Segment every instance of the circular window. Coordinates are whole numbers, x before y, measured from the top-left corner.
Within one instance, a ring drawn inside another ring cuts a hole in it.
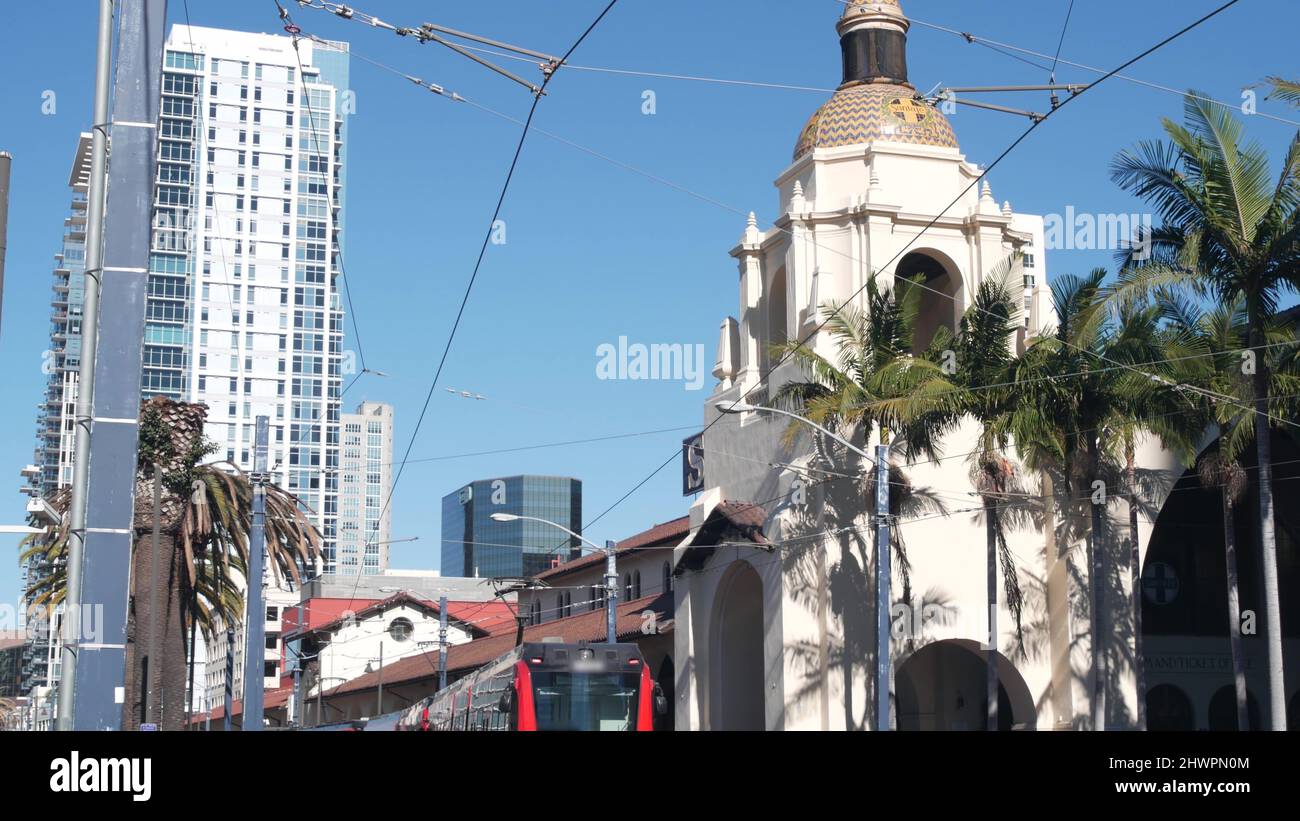
[[[408,618],[400,617],[391,622],[388,629],[388,633],[395,641],[404,642],[410,639],[413,633],[414,628],[412,623]]]

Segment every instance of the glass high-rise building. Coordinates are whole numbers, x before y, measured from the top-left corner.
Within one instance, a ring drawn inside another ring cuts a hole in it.
[[[326,570],[333,570],[336,560],[343,313],[338,291],[347,113],[350,103],[347,44],[300,40],[297,51],[289,37],[177,25],[170,30],[165,51],[158,168],[144,346],[143,393],[208,404],[207,436],[219,446],[216,456],[251,471],[256,416],[269,416],[272,480],[304,500],[321,532]]]
[[[528,577],[581,554],[580,541],[542,522],[529,521],[497,522],[490,517],[497,512],[541,518],[581,534],[582,523],[582,488],[580,480],[563,477],[525,475],[475,481],[442,498],[442,543],[440,571],[443,576],[487,577]]]

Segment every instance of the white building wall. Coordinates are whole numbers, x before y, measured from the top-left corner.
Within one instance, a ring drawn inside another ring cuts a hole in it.
[[[420,609],[404,604],[390,608],[383,613],[346,625],[332,634],[328,643],[320,649],[320,658],[322,674],[321,683],[328,689],[363,675],[369,665],[372,670],[378,667],[381,653],[384,667],[409,656],[428,653],[438,648],[440,624],[436,616],[431,617]],[[468,642],[473,638],[468,630],[453,621],[449,621],[447,637],[448,644],[453,645]],[[406,641],[397,641],[390,631],[391,625],[399,618],[410,620],[414,630]]]

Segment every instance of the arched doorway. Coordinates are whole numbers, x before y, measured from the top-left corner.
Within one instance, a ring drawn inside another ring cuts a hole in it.
[[[719,586],[715,607],[712,649],[711,730],[762,730],[766,728],[764,695],[763,594],[762,580],[752,566],[741,560],[732,564]]]
[[[911,655],[898,668],[895,679],[896,725],[899,730],[987,730],[987,669],[986,654],[975,641],[963,640],[944,640],[927,645]],[[1036,714],[1032,697],[1023,679],[1010,661],[998,654],[998,729],[1005,730],[1034,725]]]
[[[1210,731],[1234,731],[1239,729],[1238,723],[1235,685],[1225,685],[1216,691],[1210,701],[1208,716]],[[1247,702],[1248,730],[1261,730],[1259,704],[1253,693],[1247,689]]]
[[[894,270],[900,296],[910,287],[905,281],[918,278],[922,289],[918,298],[919,307],[916,319],[913,352],[920,353],[926,349],[941,326],[955,333],[962,309],[961,291],[962,287],[961,275],[951,260],[935,251],[914,251],[905,255]]]
[[[1195,717],[1191,701],[1182,690],[1172,684],[1162,684],[1149,689],[1147,695],[1147,722],[1149,731],[1187,731],[1195,729]]]

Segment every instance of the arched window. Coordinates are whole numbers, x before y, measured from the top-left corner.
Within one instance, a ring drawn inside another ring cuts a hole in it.
[[[563,613],[565,617],[571,616],[573,612],[572,605],[572,593],[567,591],[564,595],[565,599],[564,609]]]
[[[632,577],[631,573],[626,573],[624,580],[624,601],[629,601],[633,599],[632,592]]]
[[[633,573],[632,592],[631,599],[639,599],[641,596],[641,575],[638,569]]]
[[[555,614],[554,618],[561,618],[565,615],[564,608],[564,593],[557,594]]]
[[[672,574],[670,562],[664,561],[662,568],[662,585],[661,592],[671,592],[672,588]]]
[[[534,599],[530,609],[530,619],[531,624],[541,624],[541,604],[540,599]]]

